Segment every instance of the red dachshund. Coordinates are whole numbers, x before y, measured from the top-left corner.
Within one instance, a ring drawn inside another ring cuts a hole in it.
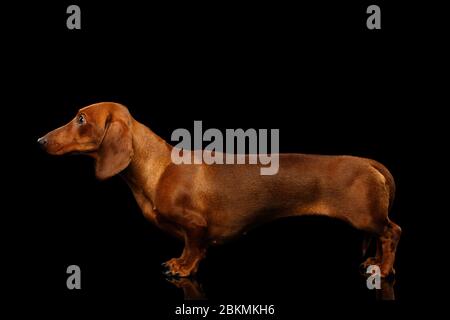
[[[360,230],[366,231],[369,236],[377,239],[376,257],[367,259],[363,265],[378,264],[381,269],[381,274],[385,277],[392,273],[396,249],[401,233],[401,228],[387,217],[394,199],[395,187],[393,177],[384,166],[373,160],[349,156],[328,156],[297,154],[281,154],[279,158],[279,172],[275,175],[260,175],[260,164],[229,165],[185,164],[177,165],[171,162],[171,146],[145,126],[134,119],[125,106],[115,103],[105,102],[91,105],[80,110],[72,121],[37,140],[47,152],[54,155],[73,153],[83,153],[94,158],[96,177],[103,180],[117,174],[121,175],[129,185],[145,217],[162,229],[184,241],[185,245],[182,255],[165,263],[168,275],[188,276],[197,272],[199,263],[204,257],[208,247],[239,236],[254,225],[282,217],[306,215],[310,214],[323,215],[343,220]]]

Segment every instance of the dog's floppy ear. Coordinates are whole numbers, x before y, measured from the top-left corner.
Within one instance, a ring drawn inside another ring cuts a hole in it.
[[[106,131],[102,142],[97,152],[96,167],[96,177],[101,180],[104,180],[117,174],[126,168],[129,164],[133,155],[131,130],[125,119],[108,119],[106,125]]]

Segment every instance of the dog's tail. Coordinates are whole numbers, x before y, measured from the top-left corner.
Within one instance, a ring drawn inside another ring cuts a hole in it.
[[[385,183],[389,193],[389,204],[388,206],[389,212],[391,208],[394,200],[395,199],[396,185],[393,177],[389,170],[383,165],[377,161],[371,160],[371,166],[375,169],[384,177],[386,181]]]

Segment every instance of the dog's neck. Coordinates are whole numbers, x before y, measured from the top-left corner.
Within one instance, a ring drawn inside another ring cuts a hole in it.
[[[166,168],[171,162],[171,151],[172,147],[161,138],[150,130],[149,128],[133,119],[132,127],[133,133],[133,153],[131,161],[128,167],[121,174],[135,193],[145,192],[147,197],[150,197],[152,202],[154,202],[157,185],[161,176]]]

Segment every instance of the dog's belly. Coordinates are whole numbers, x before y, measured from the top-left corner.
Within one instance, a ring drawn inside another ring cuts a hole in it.
[[[254,228],[277,219],[290,216],[314,214],[328,215],[328,207],[324,206],[311,206],[313,205],[303,206],[299,204],[291,207],[287,206],[274,208],[263,208],[253,211],[216,212],[215,214],[209,216],[208,223],[208,237],[212,244],[219,244],[236,239],[241,236],[246,234],[246,232]]]
[[[245,234],[248,229],[247,229],[242,226],[236,226],[231,225],[227,226],[210,226],[208,229],[208,239],[211,245],[215,245],[222,244],[229,241],[233,240]]]

